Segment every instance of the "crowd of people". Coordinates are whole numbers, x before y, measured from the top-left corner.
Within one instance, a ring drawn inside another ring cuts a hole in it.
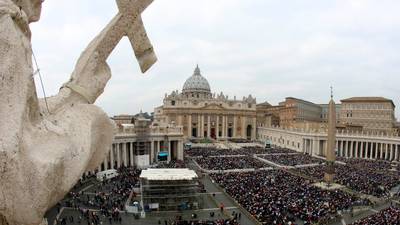
[[[247,157],[215,157],[199,158],[195,159],[198,165],[202,168],[208,170],[223,170],[244,169],[253,169],[251,168],[257,169],[261,168],[268,167],[268,165],[254,158],[246,156]]]
[[[266,154],[282,154],[287,153],[285,154],[292,153],[299,153],[295,151],[290,149],[284,148],[268,148],[264,151],[266,151]]]
[[[353,190],[363,194],[372,195],[378,197],[384,197],[390,195],[390,190],[400,184],[400,173],[397,171],[384,170],[381,163],[375,163],[368,161],[364,163],[362,162],[347,163],[346,165],[339,164],[335,164],[335,182],[346,186]],[[311,167],[295,169],[294,171],[316,180],[322,180],[324,176],[325,168],[324,166],[317,166],[315,167]]]
[[[390,207],[370,216],[357,221],[351,224],[354,225],[379,225],[383,224],[388,225],[399,225],[400,223],[400,208],[394,207]]]
[[[158,162],[155,167],[156,168],[187,168],[186,163],[184,161],[180,160],[172,160],[168,163],[169,162]]]
[[[167,225],[240,225],[240,224],[237,220],[231,219],[218,219],[216,220],[177,220],[170,224],[167,223]]]
[[[276,154],[293,153],[297,153],[296,151],[288,149],[282,148],[271,148],[267,149],[263,147],[259,147],[254,146],[250,147],[245,147],[238,149],[219,149],[211,147],[197,147],[186,150],[185,149],[185,154],[190,157],[204,157],[202,158],[213,156],[219,156],[240,155],[251,155],[249,156],[256,154],[260,155],[263,154]]]
[[[85,192],[70,192],[66,199],[64,203],[66,207],[72,207],[78,209],[82,207],[85,207],[99,210],[105,213],[107,212],[119,210],[124,210],[124,206],[134,187],[139,187],[139,176],[141,171],[137,169],[128,167],[121,167],[118,171],[119,175],[113,178],[104,180]]]
[[[274,163],[286,166],[293,166],[311,164],[321,164],[325,161],[324,160],[317,158],[315,158],[309,155],[305,154],[279,154],[275,155],[266,155],[258,156]]]
[[[241,155],[244,153],[238,149],[226,149],[208,148],[203,148],[195,147],[197,148],[193,148],[186,150],[185,149],[185,154],[190,157],[205,157],[216,156],[235,155]]]
[[[305,179],[281,170],[272,170],[268,171],[261,171],[219,174],[211,174],[212,179],[223,187],[230,196],[231,196],[249,212],[262,223],[269,224],[281,224],[296,223],[297,220],[301,220],[306,224],[311,224],[336,215],[338,211],[348,209],[356,204],[361,204],[360,200],[349,194],[338,190],[333,191],[323,190],[312,185]]]

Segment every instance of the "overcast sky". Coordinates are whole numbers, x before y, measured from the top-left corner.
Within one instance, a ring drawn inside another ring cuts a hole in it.
[[[256,97],[258,103],[266,101],[276,104],[289,96],[301,98],[317,103],[327,103],[329,99],[330,85],[334,86],[336,100],[356,96],[381,96],[393,99],[396,105],[400,106],[399,92],[400,74],[400,0],[213,0],[155,0],[143,15],[145,26],[159,60],[146,75],[141,74],[128,40],[123,40],[108,60],[113,74],[103,94],[96,103],[111,115],[136,113],[141,109],[145,111],[153,111],[154,107],[161,105],[165,93],[175,90],[181,90],[184,82],[193,72],[197,62],[200,66],[203,76],[207,78],[213,92],[224,92],[232,98],[252,95]],[[116,2],[112,0],[46,0],[43,7],[42,20],[32,26],[34,50],[38,59],[48,95],[56,94],[61,84],[67,80],[81,52],[95,35],[99,33],[117,12]],[[42,96],[41,90],[38,86],[38,94]],[[396,116],[400,115],[397,109]]]

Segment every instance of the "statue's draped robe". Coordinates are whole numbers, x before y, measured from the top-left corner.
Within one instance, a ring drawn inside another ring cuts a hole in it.
[[[0,0],[0,225],[2,218],[7,220],[9,225],[32,225],[40,223],[46,210],[60,200],[78,180],[82,173],[99,165],[111,146],[113,130],[113,125],[105,113],[94,105],[82,103],[71,103],[63,107],[55,108],[49,115],[38,99],[35,88],[32,64],[32,52],[30,44],[30,33],[26,16],[9,0]],[[58,96],[49,99],[50,104]]]

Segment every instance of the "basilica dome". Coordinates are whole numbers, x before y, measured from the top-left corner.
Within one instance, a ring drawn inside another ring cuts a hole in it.
[[[207,80],[201,75],[198,65],[194,71],[194,74],[190,77],[188,78],[184,84],[182,92],[185,93],[211,93],[210,86]]]

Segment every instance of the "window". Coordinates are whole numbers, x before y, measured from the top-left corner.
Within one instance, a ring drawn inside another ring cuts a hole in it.
[[[174,99],[172,102],[171,100],[171,105],[175,106],[176,101],[175,103]]]

